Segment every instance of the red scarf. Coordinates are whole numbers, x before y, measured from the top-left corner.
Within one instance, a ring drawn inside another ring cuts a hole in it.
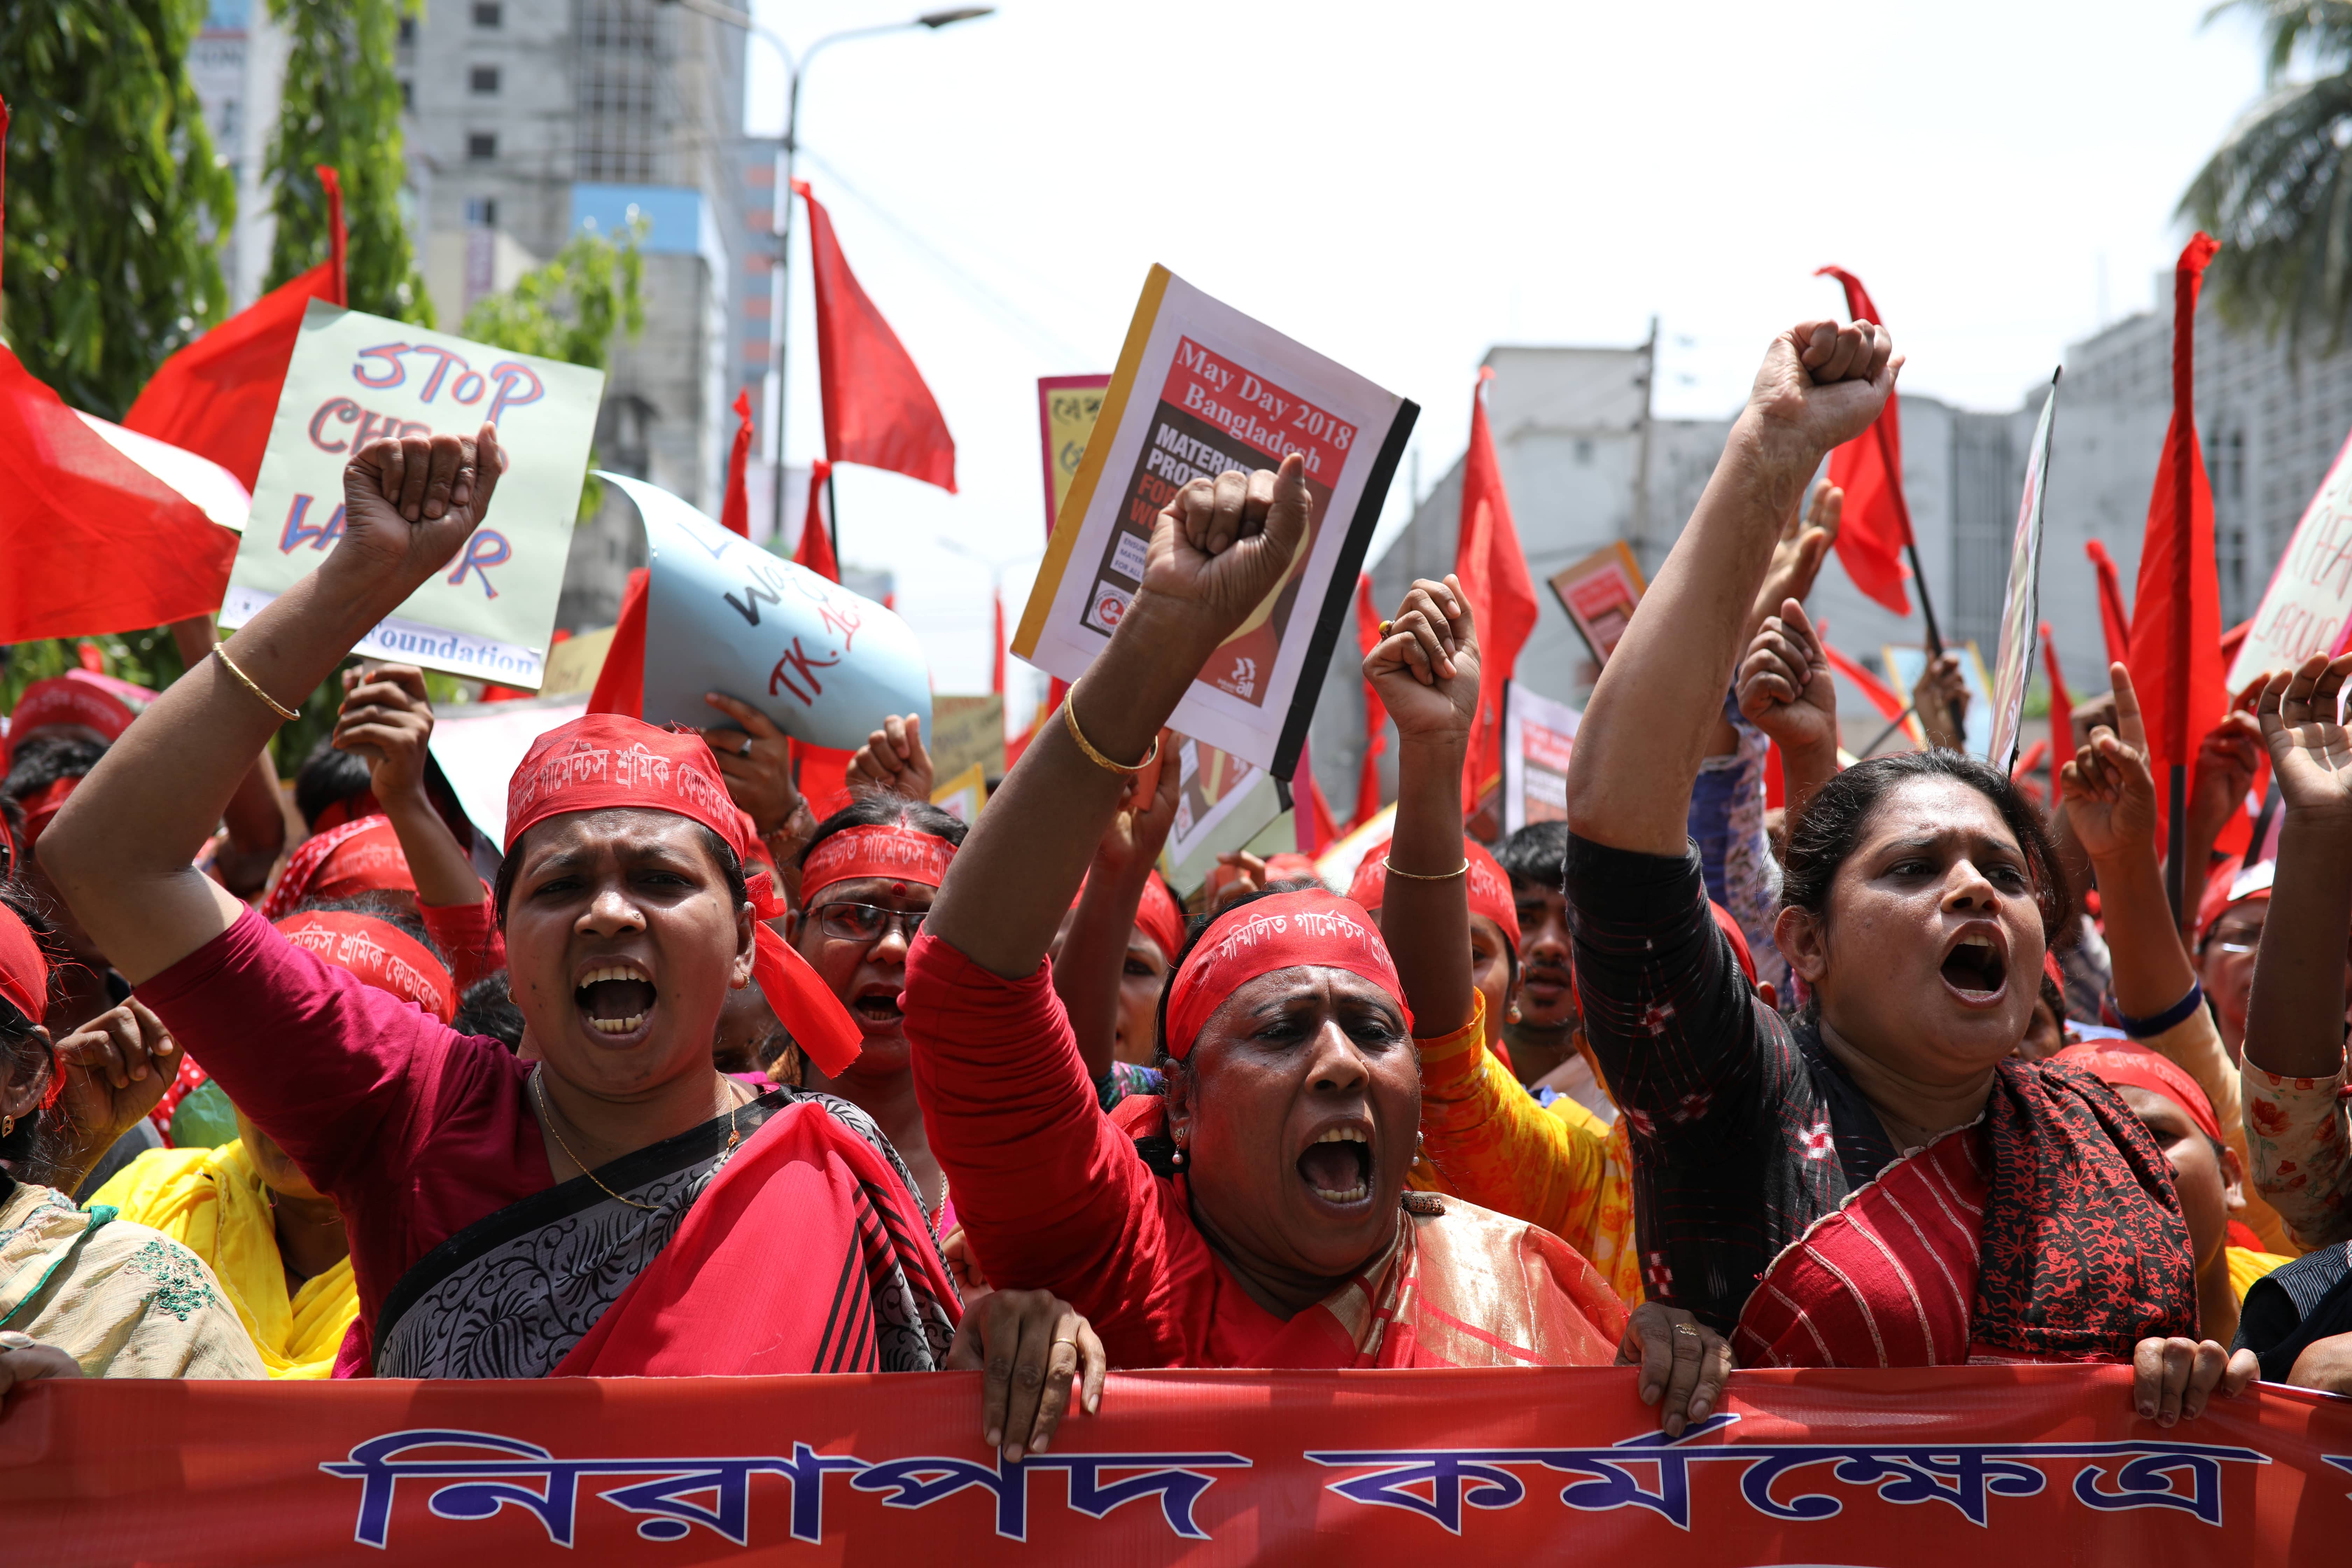
[[[394,828],[387,817],[373,815],[315,834],[297,847],[284,870],[261,904],[260,914],[273,923],[311,899],[345,899],[370,890],[414,890],[415,882]]]

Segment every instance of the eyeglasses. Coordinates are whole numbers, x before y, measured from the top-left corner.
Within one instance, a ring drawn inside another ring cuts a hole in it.
[[[2250,939],[2245,941],[2232,942],[2225,941],[2219,943],[2219,949],[2221,952],[2232,954],[2249,954],[2256,952],[2258,949],[2258,939]]]
[[[866,904],[845,901],[824,904],[813,911],[821,930],[831,938],[871,943],[880,940],[887,927],[895,925],[902,932],[907,942],[912,943],[930,912],[929,909],[908,911],[887,910]]]

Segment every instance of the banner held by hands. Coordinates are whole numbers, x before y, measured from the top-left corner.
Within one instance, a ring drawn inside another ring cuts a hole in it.
[[[2010,773],[2017,759],[2026,689],[2031,679],[2038,616],[2038,583],[2050,453],[2060,372],[2054,372],[2030,448],[2012,545],[1993,685],[1992,731],[1988,755],[1994,766]]]

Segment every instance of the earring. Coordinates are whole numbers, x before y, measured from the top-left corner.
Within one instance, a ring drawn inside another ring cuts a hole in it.
[[[1507,1022],[1513,1024],[1517,1024],[1522,1021],[1522,1015],[1520,1006],[1515,1003],[1510,1005],[1507,1014]]]
[[[12,1135],[16,1123],[16,1119],[13,1115],[0,1116],[0,1140]]]
[[[1425,1142],[1425,1134],[1416,1131],[1416,1159],[1421,1157]]]
[[[1171,1160],[1171,1165],[1179,1171],[1186,1167],[1186,1152],[1184,1144],[1181,1142],[1177,1142]]]

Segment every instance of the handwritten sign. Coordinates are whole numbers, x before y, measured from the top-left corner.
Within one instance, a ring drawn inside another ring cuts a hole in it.
[[[1039,411],[1045,469],[1046,532],[1050,537],[1066,494],[1079,468],[1087,445],[1103,406],[1111,378],[1104,374],[1038,378]]]
[[[1620,540],[1549,577],[1549,586],[1591,650],[1596,666],[1603,667],[1623,634],[1645,589],[1644,579],[1628,544]]]
[[[1180,787],[1172,825],[1162,858],[1162,874],[1180,896],[1188,897],[1206,879],[1218,854],[1248,847],[1286,811],[1273,775],[1244,759],[1192,737],[1171,732],[1163,738],[1163,747],[1173,746]]]
[[[932,727],[925,732],[926,746],[932,759],[935,777],[944,779],[958,776],[974,765],[982,767],[985,777],[1000,778],[1006,772],[1003,696],[992,693],[984,695],[939,695],[934,697]]]
[[[1578,709],[1540,696],[1515,681],[1507,687],[1506,703],[1503,802],[1505,832],[1515,831],[1533,822],[1567,820],[1566,797],[1569,764],[1580,714]]]
[[[2031,446],[2012,548],[1992,691],[1992,728],[1988,759],[2006,773],[2017,761],[2026,690],[2032,670],[2038,612],[2038,583],[2047,479],[2058,378],[2054,374]]]
[[[1087,440],[1012,649],[1047,673],[1076,681],[1102,650],[1140,587],[1150,537],[1159,510],[1192,478],[1276,468],[1293,451],[1303,456],[1312,505],[1307,531],[1285,575],[1203,666],[1172,716],[1175,727],[1286,780],[1295,769],[1324,670],[1351,605],[1354,584],[1417,406],[1155,268],[1150,272],[1093,436]]]
[[[312,300],[291,359],[222,613],[222,624],[239,627],[321,563],[344,532],[343,469],[353,453],[376,438],[474,434],[484,422],[497,425],[508,463],[488,518],[451,561],[357,645],[355,652],[527,689],[540,687],[604,377],[602,372],[491,347]]]
[[[2312,654],[2342,652],[2352,631],[2352,436],[2348,437],[2308,505],[2276,569],[2226,679],[2227,689],[2239,692],[2259,674],[2294,668]]]
[[[932,713],[928,666],[915,634],[894,612],[738,537],[682,500],[644,480],[599,471],[636,505],[646,532],[649,568],[643,714],[647,722],[722,726],[729,721],[705,700],[708,692],[726,693],[760,710],[785,733],[808,745],[850,751],[862,744],[887,714],[919,714],[929,730]]]

